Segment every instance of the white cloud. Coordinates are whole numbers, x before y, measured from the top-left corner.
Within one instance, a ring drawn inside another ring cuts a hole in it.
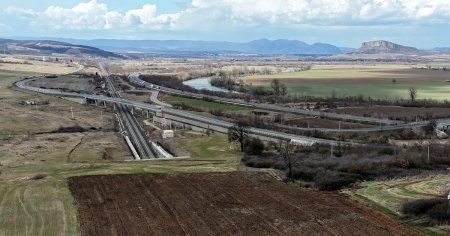
[[[36,15],[36,13],[32,10],[28,9],[24,9],[15,7],[9,7],[4,10],[4,13],[12,15],[18,15],[22,17],[32,17]]]
[[[179,17],[179,13],[171,14],[162,14],[158,15],[156,5],[146,4],[140,9],[133,9],[123,13],[116,11],[109,11],[106,4],[97,2],[97,0],[90,0],[92,1],[80,3],[72,8],[64,8],[56,6],[49,6],[44,12],[35,12],[31,10],[11,7],[6,9],[4,12],[11,15],[18,15],[21,17],[28,18],[35,23],[39,23],[50,26],[56,29],[67,29],[80,30],[87,29],[92,30],[134,28],[134,27],[148,29],[176,28],[176,21]]]
[[[342,24],[342,23],[350,25],[355,24],[384,24],[387,22],[401,22],[409,20],[449,20],[450,12],[450,0],[192,0],[192,8],[199,10],[208,10],[221,9],[225,17],[232,21],[251,22],[258,22],[262,24],[314,24],[316,23],[329,25]]]
[[[446,22],[450,20],[450,0],[193,0],[188,8],[169,14],[158,14],[156,4],[147,4],[138,9],[134,9],[127,11],[109,10],[107,5],[96,0],[81,3],[71,8],[64,8],[52,5],[42,12],[10,7],[3,11],[8,14],[28,18],[36,24],[47,25],[57,29],[69,29],[80,30],[84,29],[97,30],[114,29],[137,30],[182,29],[197,29],[207,27],[273,26],[293,27],[300,25],[350,26],[359,25],[380,25],[411,22],[416,24],[439,21]]]

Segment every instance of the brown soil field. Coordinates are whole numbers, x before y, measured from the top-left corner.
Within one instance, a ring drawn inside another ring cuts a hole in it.
[[[82,235],[419,235],[414,231],[380,213],[358,204],[349,198],[337,193],[328,193],[288,186],[266,173],[233,172],[232,173],[182,174],[111,175],[72,177],[68,179],[69,188],[77,204]]]
[[[417,115],[418,120],[424,119],[428,119],[430,115],[433,118],[446,118],[450,117],[450,108],[425,108],[409,107],[387,106],[378,106],[376,107],[365,107],[343,108],[335,109],[332,111],[337,113],[355,115],[376,117],[381,118],[398,119],[402,120],[406,119],[408,120],[415,121]]]

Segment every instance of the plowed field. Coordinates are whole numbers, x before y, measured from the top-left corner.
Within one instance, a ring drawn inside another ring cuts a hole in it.
[[[335,193],[325,193],[312,190],[290,187],[264,173],[214,173],[212,174],[163,174],[86,176],[69,178],[69,187],[75,199],[78,209],[82,235],[417,235],[414,231],[375,211],[359,205],[345,196]]]

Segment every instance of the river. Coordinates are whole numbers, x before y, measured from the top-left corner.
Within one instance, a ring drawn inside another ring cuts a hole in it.
[[[222,88],[216,87],[210,84],[209,79],[210,81],[210,77],[203,77],[199,78],[185,81],[184,80],[183,84],[199,90],[205,89],[205,90],[221,92],[230,92],[227,90]]]

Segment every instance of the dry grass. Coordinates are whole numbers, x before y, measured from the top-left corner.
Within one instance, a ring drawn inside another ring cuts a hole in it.
[[[59,63],[48,62],[32,60],[27,60],[18,58],[8,57],[6,58],[0,58],[2,61],[11,62],[9,63],[0,63],[0,71],[10,71],[33,72],[37,72],[43,74],[66,74],[74,72],[78,70],[78,68],[70,65]]]
[[[388,213],[400,217],[401,215],[399,211],[400,205],[403,201],[416,199],[442,197],[449,191],[446,185],[450,180],[450,175],[439,175],[435,176],[414,178],[408,178],[385,181],[363,183],[361,188],[347,191],[346,192],[361,202],[371,205]],[[448,235],[450,228],[447,224],[442,226],[426,227],[420,227],[419,229],[425,234]]]
[[[91,174],[192,172],[229,171],[236,170],[236,161],[240,153],[223,150],[205,150],[204,146],[213,147],[223,147],[228,145],[226,138],[217,136],[198,138],[194,143],[190,137],[182,141],[176,149],[183,149],[183,145],[189,145],[189,152],[194,158],[170,161],[134,162],[125,162],[120,161],[131,157],[122,136],[115,132],[94,131],[81,133],[65,133],[35,134],[41,132],[50,132],[62,126],[78,125],[84,128],[92,127],[106,129],[111,128],[113,115],[104,111],[104,125],[100,119],[100,107],[84,106],[54,97],[22,91],[13,87],[13,83],[22,77],[32,75],[31,73],[9,71],[0,73],[0,226],[0,235],[80,235],[74,201],[67,189],[66,178],[72,176]],[[21,105],[20,102],[25,100],[48,101],[50,105],[38,106],[38,112],[34,106]],[[46,175],[46,179],[30,180],[36,175]],[[75,119],[71,119],[70,107],[74,107]]]
[[[50,96],[34,94],[19,90],[13,87],[13,83],[22,77],[32,75],[32,73],[12,71],[0,71],[0,206],[0,235],[79,235],[79,231],[73,199],[68,191],[65,180],[65,175],[60,175],[59,171],[63,171],[73,168],[80,170],[80,165],[73,162],[91,162],[100,163],[105,162],[104,158],[108,157],[117,160],[126,158],[128,152],[122,139],[116,132],[96,132],[64,134],[35,134],[41,132],[50,132],[62,126],[68,126],[79,125],[86,128],[93,127],[107,129],[112,127],[112,114],[105,113],[104,124],[99,120],[100,111],[96,108],[83,106]],[[48,101],[49,105],[35,107],[22,105],[19,103],[26,100]],[[49,176],[44,179],[32,180],[33,176],[42,175]],[[71,120],[70,109],[71,105],[75,113],[75,119]]]
[[[31,85],[36,87],[57,88],[57,89],[62,88],[68,89],[76,91],[93,91],[96,87],[94,83],[94,79],[92,78],[82,78],[79,76],[69,75],[65,75],[63,76],[59,76],[56,78],[45,78],[35,81],[32,82]]]

